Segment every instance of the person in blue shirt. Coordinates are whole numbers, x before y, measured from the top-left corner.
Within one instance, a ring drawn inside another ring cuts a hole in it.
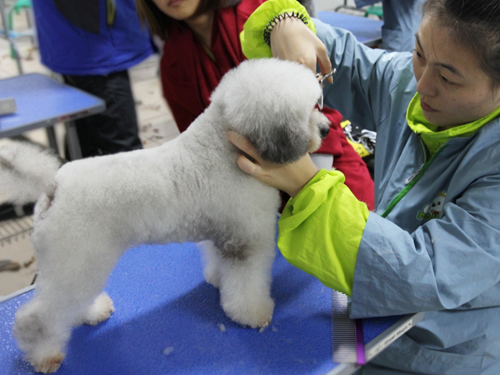
[[[333,84],[324,87],[324,103],[339,110],[349,118],[378,132],[375,159],[375,211],[371,212],[345,186],[342,172],[319,170],[307,155],[295,163],[279,166],[263,161],[249,142],[234,133],[228,133],[229,140],[254,160],[240,155],[236,161],[241,169],[263,182],[287,192],[291,196],[279,220],[278,248],[290,263],[319,279],[322,283],[351,297],[351,318],[364,318],[426,312],[423,320],[388,347],[363,369],[364,375],[379,374],[500,374],[500,58],[500,2],[496,0],[426,0],[423,7],[423,19],[417,34],[413,53],[392,53],[379,49],[371,49],[356,41],[352,33],[313,20],[316,34],[298,18],[286,17],[271,26],[269,55],[303,62],[316,72],[316,58],[323,74],[336,67]],[[296,4],[291,0],[268,0],[253,13],[244,28],[245,49],[255,49],[260,32],[277,13],[291,12]]]
[[[134,0],[33,0],[33,6],[35,15],[41,59],[42,63],[51,70],[62,75],[65,83],[102,98],[106,103],[106,110],[99,114],[75,121],[83,157],[88,157],[138,149],[142,149],[142,143],[139,137],[138,121],[128,73],[128,69],[147,58],[154,52],[148,30],[142,27],[137,14]]]

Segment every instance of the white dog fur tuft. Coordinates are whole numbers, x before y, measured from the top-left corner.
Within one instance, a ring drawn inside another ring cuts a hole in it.
[[[36,204],[32,242],[36,252],[39,275],[34,298],[17,311],[14,333],[20,348],[37,371],[48,373],[59,369],[72,326],[83,323],[95,324],[108,318],[114,310],[112,301],[102,293],[109,275],[121,255],[132,246],[143,243],[202,242],[205,259],[204,275],[207,281],[220,289],[221,305],[227,315],[235,321],[255,328],[267,325],[272,318],[274,303],[270,295],[271,269],[275,253],[276,216],[280,201],[278,191],[261,183],[239,170],[236,163],[237,149],[227,140],[226,131],[231,128],[250,138],[265,158],[278,162],[288,162],[318,148],[328,123],[325,117],[313,109],[320,92],[319,85],[311,71],[298,64],[271,59],[246,61],[226,75],[212,96],[212,103],[186,131],[173,140],[155,148],[68,162],[60,168],[56,157],[27,144],[15,143],[2,149],[0,153],[2,181],[10,181],[4,186],[11,189],[11,198],[17,202],[40,198]]]
[[[5,139],[0,142],[0,172],[2,176],[0,180],[0,194],[13,203],[18,204],[24,204],[34,202],[44,193],[48,194],[55,189],[54,177],[62,162],[56,157],[51,149],[44,149],[37,145],[28,143],[19,143]]]

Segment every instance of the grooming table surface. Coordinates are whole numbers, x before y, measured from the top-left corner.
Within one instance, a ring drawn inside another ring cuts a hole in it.
[[[103,374],[250,374],[334,374],[344,366],[332,362],[331,329],[331,290],[309,275],[293,267],[278,253],[273,268],[272,295],[276,303],[272,324],[263,330],[245,328],[228,319],[220,306],[219,291],[203,280],[201,258],[195,244],[141,246],[125,253],[110,277],[106,290],[114,302],[116,310],[109,320],[96,326],[82,326],[74,328],[66,359],[57,373],[74,375]],[[18,307],[31,298],[33,292],[29,291],[0,303],[0,375],[31,374],[33,369],[22,357],[11,334],[15,313]],[[370,341],[381,333],[385,333],[399,318],[366,320],[364,341]]]
[[[10,137],[18,135],[26,131],[53,125],[57,123],[76,119],[100,112],[106,108],[103,100],[80,90],[60,83],[42,74],[33,73],[0,80],[0,98],[15,98],[17,109],[16,113],[0,116],[0,137]]]
[[[329,11],[323,11],[318,13],[318,18],[323,22],[331,25],[332,26],[342,28],[351,31],[360,42],[370,46],[375,46],[381,42],[382,38],[381,30],[383,25],[383,21],[376,20],[369,18]]]

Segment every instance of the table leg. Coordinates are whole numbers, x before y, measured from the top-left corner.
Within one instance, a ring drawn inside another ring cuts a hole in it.
[[[48,137],[49,146],[58,154],[59,154],[59,151],[56,138],[54,126],[51,126],[46,128],[47,137]]]
[[[82,158],[82,154],[75,125],[74,122],[67,122],[65,124],[67,136],[68,148],[71,160],[75,160],[80,159]]]

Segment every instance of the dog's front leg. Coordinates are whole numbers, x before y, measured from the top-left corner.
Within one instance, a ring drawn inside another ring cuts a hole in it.
[[[274,308],[274,302],[270,295],[271,281],[271,270],[275,252],[274,240],[266,244],[262,241],[256,241],[247,245],[245,251],[236,256],[232,257],[225,252],[221,259],[220,268],[221,285],[220,286],[221,304],[226,314],[236,322],[255,328],[267,326],[271,321]]]
[[[204,241],[200,243],[199,242],[198,246],[203,256],[203,274],[206,282],[212,285],[216,288],[220,288],[221,278],[220,270],[221,268],[221,256],[219,250],[217,249],[212,241]]]

